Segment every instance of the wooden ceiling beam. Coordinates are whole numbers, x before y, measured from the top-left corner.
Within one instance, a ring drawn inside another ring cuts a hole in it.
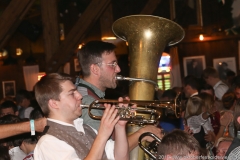
[[[153,13],[159,4],[160,4],[161,0],[149,0],[141,12],[141,14],[149,15],[153,14]]]
[[[41,8],[42,20],[44,28],[43,32],[44,42],[44,52],[46,56],[46,63],[52,57],[53,53],[55,53],[57,48],[59,47],[59,35],[60,33],[58,19],[58,15],[57,0],[41,0]]]
[[[31,7],[35,0],[11,0],[11,1],[7,7],[2,14],[0,18],[0,47],[1,49],[16,30],[19,25],[28,11],[30,7]]]
[[[47,63],[47,65],[46,72],[50,73],[51,72],[57,72],[59,68],[65,64],[73,56],[74,52],[77,48],[78,44],[81,42],[88,32],[99,18],[111,1],[112,0],[92,0],[88,7],[87,8],[81,16],[77,22],[66,37],[62,44],[61,44],[53,55]]]

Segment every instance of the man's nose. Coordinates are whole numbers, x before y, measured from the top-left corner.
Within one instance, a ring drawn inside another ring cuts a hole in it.
[[[121,70],[118,64],[115,69],[115,72],[118,73],[121,71]]]
[[[75,97],[79,100],[82,100],[82,96],[77,90],[77,94],[76,92],[77,96]]]

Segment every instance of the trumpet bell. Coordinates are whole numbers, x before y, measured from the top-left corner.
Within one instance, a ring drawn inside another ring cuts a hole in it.
[[[147,133],[143,133],[139,138],[139,139],[138,143],[140,148],[152,158],[155,160],[157,159],[157,155],[158,147],[161,142],[161,139],[159,138],[154,134],[150,132],[145,132]],[[146,146],[145,147],[142,143],[142,139],[147,136],[151,136],[154,140]]]

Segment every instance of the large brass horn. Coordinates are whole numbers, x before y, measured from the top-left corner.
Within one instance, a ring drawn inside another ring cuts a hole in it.
[[[143,133],[139,138],[139,147],[152,158],[155,160],[157,159],[157,153],[158,147],[161,142],[161,139],[159,138],[154,134],[150,132],[145,132],[147,133]],[[145,147],[142,143],[142,139],[147,136],[151,136],[154,140],[146,146]]]
[[[112,29],[115,35],[121,39],[128,42],[129,53],[130,63],[130,77],[134,78],[138,78],[145,79],[157,82],[157,76],[158,66],[162,53],[167,45],[170,46],[175,44],[181,41],[184,37],[184,32],[183,28],[176,23],[168,19],[160,17],[148,15],[134,15],[130,16],[123,17],[115,21],[112,26]],[[135,100],[153,100],[154,96],[155,86],[150,83],[140,82],[138,81],[131,84],[129,88],[129,95],[130,99]],[[130,154],[130,160],[144,160],[144,153],[137,148],[135,148]],[[129,125],[127,130],[128,134],[135,132],[142,127],[138,125]]]

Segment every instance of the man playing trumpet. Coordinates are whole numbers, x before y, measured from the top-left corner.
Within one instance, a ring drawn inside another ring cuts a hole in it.
[[[82,94],[83,98],[82,102],[87,105],[91,104],[94,100],[99,99],[103,99],[105,96],[105,92],[108,87],[113,89],[117,87],[116,75],[121,71],[120,67],[118,65],[116,56],[114,51],[115,45],[106,42],[98,41],[91,41],[84,45],[78,53],[79,61],[81,66],[83,77],[79,82],[77,82],[78,87],[78,91]],[[132,134],[128,137],[130,151],[138,145],[138,139],[142,133],[149,132],[153,133],[159,137],[162,137],[161,130],[153,125],[147,125],[136,132]],[[100,125],[100,120],[95,120],[89,117],[87,109],[83,109],[82,117],[85,123],[98,130]],[[101,110],[91,110],[92,114],[99,116],[103,114]],[[147,137],[142,140],[152,141],[152,137]]]
[[[98,132],[89,126],[83,124],[83,120],[79,117],[82,113],[81,103],[82,99],[82,95],[78,92],[76,87],[72,82],[70,77],[56,73],[52,73],[42,77],[40,81],[35,84],[35,93],[36,99],[47,119],[48,130],[46,132],[39,140],[34,151],[34,159],[37,160],[73,160],[71,159],[78,160],[83,159],[87,160],[104,159],[129,160],[128,144],[125,128],[127,122],[119,120],[119,116],[117,116],[117,111],[114,106],[111,106],[105,103],[105,110],[101,120]],[[116,130],[115,141],[112,140],[108,140],[114,128]]]

